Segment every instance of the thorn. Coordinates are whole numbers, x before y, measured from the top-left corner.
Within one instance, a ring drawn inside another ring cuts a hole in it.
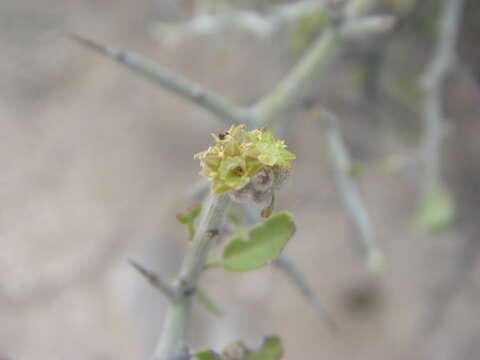
[[[286,276],[294,285],[312,307],[323,319],[329,328],[333,331],[338,332],[340,328],[336,321],[331,317],[330,313],[321,301],[307,280],[305,276],[291,260],[284,255],[283,255],[273,262],[273,263],[277,268],[283,271]]]
[[[68,34],[69,38],[87,48],[108,57],[121,64],[132,71],[152,82],[161,88],[170,92],[194,104],[196,104],[217,116],[220,119],[229,124],[243,123],[251,120],[243,107],[239,107],[231,104],[221,95],[217,94],[190,80],[182,76],[171,71],[149,58],[137,53],[109,47],[75,34]]]
[[[176,291],[174,287],[159,277],[158,275],[131,259],[127,259],[127,262],[144,277],[147,281],[149,283],[154,287],[159,290],[172,301],[175,301],[177,297]]]
[[[76,34],[68,34],[67,36],[74,41],[86,47],[101,53],[107,53],[106,48],[106,47],[95,42],[91,40],[80,36]]]
[[[85,47],[98,53],[114,59],[121,63],[127,63],[128,56],[126,52],[109,47],[105,46],[94,41],[80,36],[75,34],[69,34],[68,36],[73,40]]]

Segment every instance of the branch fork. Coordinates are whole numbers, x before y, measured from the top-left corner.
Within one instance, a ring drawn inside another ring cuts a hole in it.
[[[360,18],[377,0],[351,0],[339,25],[334,23],[327,27],[298,63],[275,88],[251,107],[238,106],[231,103],[224,97],[182,76],[172,72],[150,59],[138,54],[104,46],[75,35],[71,37],[83,45],[114,60],[166,90],[204,109],[228,125],[245,124],[249,127],[259,128],[282,118],[298,106],[348,38],[347,25],[355,28],[354,34],[363,33],[368,34],[388,27],[388,21],[375,18],[359,21]],[[162,292],[170,300],[170,304],[159,341],[151,360],[188,360],[190,356],[186,342],[186,333],[189,325],[192,302],[192,296],[198,288],[198,284],[206,263],[208,254],[215,241],[230,201],[227,195],[210,195],[203,207],[198,226],[183,261],[177,277],[173,284],[166,281],[134,261],[130,261],[131,265],[145,277],[147,281]],[[302,292],[320,313],[324,312],[295,268],[284,257],[276,265],[291,277]]]

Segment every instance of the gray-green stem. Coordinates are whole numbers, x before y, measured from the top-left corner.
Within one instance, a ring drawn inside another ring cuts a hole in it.
[[[335,178],[336,185],[344,207],[354,226],[361,242],[361,251],[366,254],[366,259],[367,265],[371,271],[377,271],[381,270],[382,264],[382,255],[374,240],[368,212],[360,195],[357,185],[349,172],[352,166],[351,159],[338,126],[336,116],[326,110],[322,110],[322,115],[320,123],[325,140],[325,144],[329,153]]]
[[[447,76],[453,65],[455,60],[455,50],[456,44],[462,12],[463,0],[445,0],[442,14],[438,22],[436,47],[435,52],[423,75],[420,80],[420,86],[424,94],[424,103],[423,116],[424,120],[423,159],[423,191],[426,192],[441,186],[441,151],[443,132],[444,113],[443,104],[443,86]]]
[[[357,37],[388,30],[395,22],[391,16],[381,16],[362,19],[358,19],[374,5],[377,0],[354,0],[349,3],[342,24],[336,24],[334,20],[323,32],[297,64],[273,90],[258,101],[253,108],[254,124],[258,127],[263,126],[282,118],[282,114],[286,114],[301,103],[305,96],[309,95],[320,74],[325,71],[331,61],[345,44],[345,41],[352,37]]]
[[[281,118],[281,115],[289,111],[292,107],[296,106],[303,97],[308,94],[315,82],[318,81],[318,76],[321,71],[325,69],[330,60],[336,55],[337,51],[341,45],[340,37],[338,31],[328,27],[308,52],[286,77],[281,81],[273,91],[268,94],[257,103],[254,108],[254,115],[259,125],[266,125],[277,119]]]
[[[214,243],[219,233],[219,228],[223,221],[225,213],[230,203],[228,196],[224,195],[211,195],[207,199],[204,205],[198,227],[188,251],[183,260],[176,283],[177,297],[168,310],[162,333],[154,353],[152,360],[175,360],[188,359],[188,350],[185,339],[189,323],[192,302],[195,291],[209,252]]]
[[[228,124],[250,123],[250,114],[248,110],[232,104],[224,97],[179,74],[171,71],[152,60],[146,57],[136,53],[105,46],[88,39],[75,35],[71,35],[72,38],[86,47],[110,58],[125,66],[150,81],[180,97],[207,110],[221,120]]]

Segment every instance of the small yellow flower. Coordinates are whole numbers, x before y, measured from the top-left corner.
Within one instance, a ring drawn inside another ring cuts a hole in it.
[[[228,131],[214,136],[215,144],[204,151],[196,154],[194,158],[200,160],[202,168],[200,175],[212,180],[212,193],[219,194],[231,190],[238,190],[245,186],[249,181],[251,176],[264,167],[274,168],[275,167],[287,169],[291,167],[289,160],[295,159],[295,155],[287,150],[284,141],[280,141],[276,140],[271,132],[265,128],[248,131],[244,131],[245,125],[240,125],[236,126],[232,125]]]

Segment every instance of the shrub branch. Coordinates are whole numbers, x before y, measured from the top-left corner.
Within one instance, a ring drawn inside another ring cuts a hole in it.
[[[173,286],[153,272],[142,265],[138,263],[131,259],[127,262],[145,278],[147,282],[164,294],[170,301],[175,301],[176,297],[176,290]]]
[[[227,195],[210,195],[207,199],[204,205],[198,227],[192,240],[191,245],[184,258],[175,284],[177,296],[175,300],[170,306],[167,312],[166,318],[162,332],[153,356],[151,360],[179,360],[188,356],[188,350],[185,339],[190,317],[191,306],[198,282],[206,262],[208,253],[219,234],[219,228],[223,221],[224,215],[229,205],[230,201]]]
[[[443,134],[443,129],[444,113],[442,97],[443,87],[446,77],[454,63],[455,59],[455,49],[461,15],[463,0],[445,0],[443,10],[438,22],[436,48],[431,61],[427,66],[425,71],[420,80],[420,87],[423,91],[424,95],[424,101],[423,116],[424,120],[423,161],[424,170],[423,179],[423,190],[428,191],[440,186],[441,160],[441,145]]]
[[[190,102],[198,105],[208,111],[227,124],[231,124],[250,123],[250,116],[248,110],[236,106],[230,103],[223,97],[188,79],[165,68],[156,62],[146,57],[139,54],[109,47],[99,44],[91,40],[83,38],[77,35],[70,35],[73,39],[90,49],[95,51],[112,59],[141,75],[148,80]]]
[[[381,253],[374,241],[368,212],[360,195],[357,185],[351,175],[350,170],[352,167],[351,159],[338,126],[335,115],[323,109],[320,122],[324,136],[327,149],[329,153],[334,175],[336,185],[346,212],[350,218],[356,230],[361,247],[362,252],[366,254],[366,261],[370,270],[377,270],[381,265]]]

